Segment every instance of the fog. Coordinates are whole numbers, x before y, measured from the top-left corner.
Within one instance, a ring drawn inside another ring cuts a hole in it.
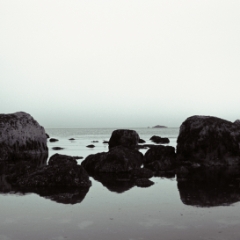
[[[159,1],[127,0],[115,1],[47,0],[20,0],[0,0],[0,77],[1,81],[0,96],[0,113],[8,113],[23,111],[30,113],[43,127],[147,127],[159,124],[177,128],[188,117],[194,115],[212,115],[232,121],[240,118],[239,106],[240,68],[240,5],[240,1],[194,0],[163,0]]]

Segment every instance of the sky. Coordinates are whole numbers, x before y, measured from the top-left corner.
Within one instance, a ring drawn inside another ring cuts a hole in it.
[[[240,117],[240,4],[239,0],[139,0],[4,0],[0,0],[0,113],[11,113],[21,111],[29,113],[45,128],[54,127],[145,127],[159,125],[178,128],[184,120],[193,115],[203,115],[220,117],[233,122]]]

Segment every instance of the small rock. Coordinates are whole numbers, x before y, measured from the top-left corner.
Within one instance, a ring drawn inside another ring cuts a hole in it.
[[[94,148],[96,146],[92,144],[85,146],[89,148]]]
[[[49,141],[51,142],[55,142],[60,141],[58,139],[54,138],[50,138]]]
[[[51,149],[56,150],[63,150],[65,148],[58,147],[54,147]]]

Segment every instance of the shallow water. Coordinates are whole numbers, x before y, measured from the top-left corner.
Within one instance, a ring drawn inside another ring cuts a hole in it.
[[[239,239],[240,215],[240,194],[239,185],[236,181],[238,173],[232,172],[232,178],[218,172],[217,174],[209,173],[203,173],[206,179],[201,179],[197,173],[188,181],[178,178],[174,175],[168,177],[155,177],[151,179],[155,184],[148,188],[141,188],[123,182],[115,184],[100,178],[96,180],[91,177],[92,185],[83,199],[79,199],[79,203],[71,204],[60,203],[46,196],[33,193],[25,194],[18,194],[11,192],[0,194],[0,240],[20,240],[33,239],[37,240],[92,239],[104,240],[121,239],[133,240],[152,239],[186,240],[199,239]],[[52,137],[56,137],[60,141],[53,143],[49,143],[49,156],[55,153],[59,153],[84,157],[97,152],[108,151],[108,145],[101,142],[104,140],[108,140],[113,129],[46,129],[47,133]],[[149,129],[136,129],[142,139],[147,140],[153,135],[159,135],[163,137],[170,137],[170,146],[176,146],[176,140],[179,129]],[[93,149],[85,148],[92,140],[99,141]],[[54,146],[65,148],[59,151],[52,150]],[[72,137],[77,139],[73,141],[67,140]]]

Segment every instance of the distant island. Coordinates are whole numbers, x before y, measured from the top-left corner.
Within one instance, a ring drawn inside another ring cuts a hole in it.
[[[166,126],[158,125],[155,126],[151,128],[168,128]]]

